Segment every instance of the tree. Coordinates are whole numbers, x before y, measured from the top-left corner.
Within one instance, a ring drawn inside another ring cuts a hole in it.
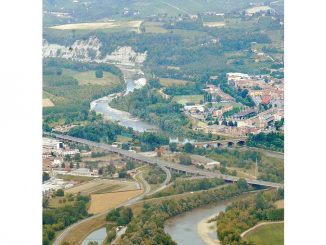
[[[69,155],[65,155],[64,160],[69,161],[71,160],[71,156]]]
[[[124,170],[123,170],[119,172],[119,178],[126,178],[127,176],[127,172]]]
[[[95,73],[96,78],[103,78],[103,71],[101,70],[96,70]]]
[[[76,153],[78,154],[75,154],[74,159],[75,161],[80,162],[81,161],[81,157],[80,153]]]
[[[103,175],[103,168],[99,168],[98,170],[98,174],[101,175]]]
[[[73,162],[70,162],[69,167],[70,168],[72,169],[74,166]]]
[[[129,144],[127,143],[123,143],[122,145],[122,149],[127,150],[129,150]]]
[[[192,153],[194,148],[194,146],[192,144],[188,142],[188,144],[187,142],[184,146],[184,151],[188,153]]]
[[[169,146],[170,151],[173,152],[177,151],[177,143],[173,142],[174,143],[170,143]]]
[[[241,190],[244,191],[242,190],[246,190],[248,189],[248,185],[246,180],[242,178],[240,178],[237,183],[237,187]]]
[[[192,160],[191,160],[190,156],[183,154],[179,156],[179,160],[180,164],[186,165],[190,165],[192,164]]]
[[[61,166],[61,168],[65,168],[65,163],[62,163]]]
[[[50,178],[49,174],[47,172],[43,172],[43,174],[42,178],[43,182],[49,180]]]
[[[63,189],[58,189],[56,192],[56,196],[62,196],[60,197],[64,196],[64,192]]]

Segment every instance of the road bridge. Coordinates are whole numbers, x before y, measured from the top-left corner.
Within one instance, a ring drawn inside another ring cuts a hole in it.
[[[54,137],[63,140],[87,145],[93,147],[99,148],[119,155],[126,158],[145,163],[155,165],[169,169],[183,172],[187,174],[191,174],[200,176],[204,176],[209,178],[213,178],[215,177],[223,179],[228,182],[236,182],[241,178],[234,176],[226,175],[222,174],[199,169],[188,166],[183,165],[162,160],[158,158],[153,157],[149,157],[130,151],[126,150],[103,143],[100,143],[87,140],[66,135],[63,135],[55,133],[43,133],[46,135]],[[277,188],[284,188],[284,184],[258,180],[246,179],[247,183],[252,185],[268,187]]]

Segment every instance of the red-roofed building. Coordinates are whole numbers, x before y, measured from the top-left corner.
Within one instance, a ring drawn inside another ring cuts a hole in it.
[[[267,95],[265,95],[262,99],[262,100],[261,104],[266,105],[268,105],[269,104],[271,100],[271,96]]]

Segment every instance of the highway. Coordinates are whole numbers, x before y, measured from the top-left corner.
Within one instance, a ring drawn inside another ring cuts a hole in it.
[[[241,178],[234,176],[226,175],[212,172],[205,170],[198,169],[183,165],[162,160],[158,158],[153,157],[149,157],[130,151],[126,150],[103,143],[100,143],[87,140],[66,135],[59,134],[53,133],[43,133],[46,135],[58,138],[59,139],[87,145],[92,147],[96,147],[134,160],[154,165],[157,165],[163,169],[163,167],[174,170],[196,175],[199,175],[211,178],[215,177],[223,179],[226,181],[235,182]],[[247,183],[260,186],[276,188],[284,188],[284,184],[265,181],[259,180],[246,179]]]

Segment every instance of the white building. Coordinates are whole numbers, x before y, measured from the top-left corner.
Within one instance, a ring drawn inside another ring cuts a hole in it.
[[[210,170],[215,168],[213,167],[220,167],[220,162],[216,161],[214,161],[212,162],[206,163],[204,166],[205,169],[209,169]]]
[[[66,149],[62,151],[62,154],[63,156],[72,155],[70,156],[75,155],[79,153],[80,153],[78,149]]]
[[[69,175],[82,176],[94,177],[98,177],[99,176],[95,174],[91,171],[89,170],[91,169],[84,168],[80,168],[75,170],[74,170],[68,173]]]

